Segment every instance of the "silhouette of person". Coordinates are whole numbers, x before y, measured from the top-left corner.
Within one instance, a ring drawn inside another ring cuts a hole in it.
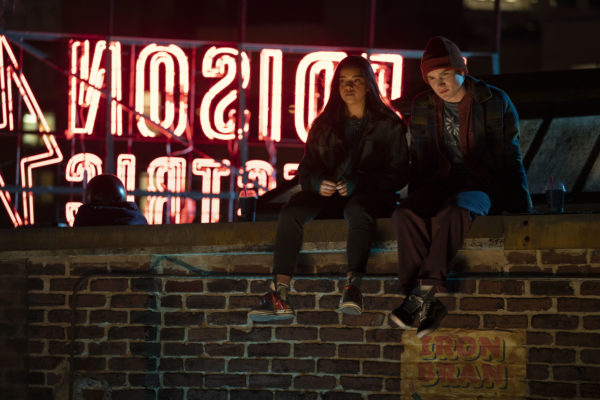
[[[126,191],[124,186],[120,179],[114,175],[110,174],[102,174],[94,177],[88,182],[85,193],[85,203],[79,208],[75,217],[74,227],[85,226],[118,225],[146,225],[147,221],[145,217],[134,202],[128,202],[126,199]]]

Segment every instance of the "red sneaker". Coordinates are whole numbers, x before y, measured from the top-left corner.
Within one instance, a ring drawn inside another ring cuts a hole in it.
[[[360,290],[357,286],[351,285],[346,285],[343,296],[338,309],[341,313],[352,315],[362,315],[362,295]]]
[[[248,313],[251,320],[255,322],[264,322],[290,319],[294,318],[294,312],[291,306],[285,301],[280,298],[276,292],[270,291],[261,298],[259,305]]]

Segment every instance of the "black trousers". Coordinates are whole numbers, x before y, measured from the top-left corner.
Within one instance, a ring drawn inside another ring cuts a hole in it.
[[[377,216],[390,216],[395,203],[395,193],[364,193],[358,192],[346,198],[335,194],[330,197],[325,197],[313,192],[302,191],[294,195],[282,209],[279,215],[275,244],[273,267],[273,274],[292,275],[297,262],[298,255],[302,245],[303,237],[303,227],[308,222],[324,212],[326,217],[333,218],[343,216],[349,226],[346,251],[348,271],[365,273]]]

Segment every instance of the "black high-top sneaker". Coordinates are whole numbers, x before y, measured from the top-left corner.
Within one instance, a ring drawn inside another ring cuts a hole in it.
[[[435,331],[439,326],[444,317],[447,315],[447,308],[437,299],[431,294],[429,294],[423,298],[424,303],[419,314],[419,325],[417,331],[417,337],[421,338]]]
[[[411,329],[414,321],[416,317],[420,312],[424,302],[422,298],[412,293],[405,297],[403,303],[389,314],[389,319],[392,324],[402,329]]]

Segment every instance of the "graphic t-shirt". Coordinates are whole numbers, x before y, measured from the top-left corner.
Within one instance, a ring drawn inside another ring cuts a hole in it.
[[[451,163],[455,166],[464,163],[464,158],[461,149],[459,132],[460,128],[458,106],[459,103],[444,102],[443,103],[443,111],[442,115],[443,119],[443,133],[442,137],[443,141],[443,147]]]

